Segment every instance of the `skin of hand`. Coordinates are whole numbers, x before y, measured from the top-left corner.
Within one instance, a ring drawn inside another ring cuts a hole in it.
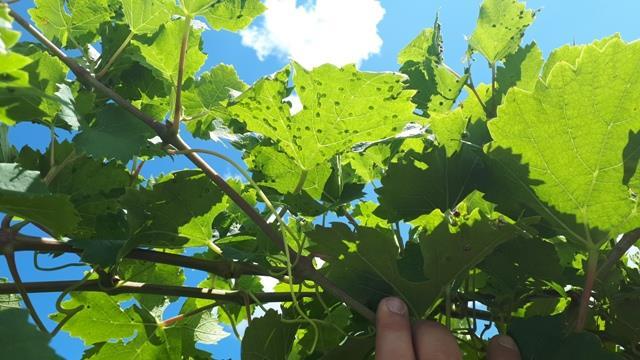
[[[376,360],[457,360],[462,359],[462,354],[452,333],[446,328],[440,324],[432,321],[421,321],[412,325],[409,320],[407,307],[403,301],[394,297],[389,297],[382,300],[378,306],[376,320],[377,333],[376,338]],[[511,337],[503,335],[498,335],[490,340],[487,349],[487,360],[520,360],[521,358],[517,345]]]

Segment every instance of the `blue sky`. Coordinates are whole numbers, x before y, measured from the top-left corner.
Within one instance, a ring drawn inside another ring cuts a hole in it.
[[[446,61],[453,68],[459,71],[463,70],[463,59],[467,46],[464,36],[472,33],[481,0],[383,0],[379,2],[384,11],[382,19],[372,30],[366,27],[373,23],[367,16],[374,16],[375,11],[368,7],[373,0],[333,0],[333,4],[344,4],[335,10],[337,31],[341,31],[344,38],[352,31],[362,33],[362,39],[370,35],[372,42],[377,35],[383,41],[379,51],[361,62],[361,69],[372,71],[393,71],[397,69],[396,54],[424,28],[431,26],[438,12],[443,28]],[[637,16],[640,12],[640,2],[636,0],[612,0],[605,2],[598,0],[532,0],[527,2],[530,8],[541,9],[541,13],[526,34],[525,43],[535,40],[546,55],[555,48],[568,43],[585,43],[619,32],[627,42],[640,37],[640,28],[637,24]],[[254,49],[243,45],[241,35],[226,32],[206,31],[204,35],[205,50],[208,56],[205,70],[221,62],[234,65],[242,79],[248,83],[278,70],[287,64],[286,49],[259,59]],[[11,129],[10,140],[19,148],[26,144],[41,149],[45,147],[48,140],[48,129],[39,126],[23,124]],[[32,269],[32,256],[22,253],[18,257],[24,280],[29,281],[53,279],[76,279],[82,277],[78,269],[65,270],[54,274],[37,272]],[[77,359],[81,357],[83,347],[81,341],[62,334],[53,339],[52,346],[66,359]],[[164,159],[154,161],[144,167],[144,175],[149,176],[189,167],[188,163],[181,159],[171,160]],[[239,344],[232,336],[215,346],[207,348],[218,358],[239,358]],[[344,60],[345,55],[339,52],[349,50],[350,46],[369,46],[364,42],[359,44],[343,44],[317,49],[324,58]],[[53,312],[56,295],[52,294],[33,295],[36,305],[43,317]],[[486,82],[490,76],[485,62],[478,57],[473,70],[475,83]],[[219,143],[198,141],[187,138],[192,144],[225,152],[239,161],[239,154]],[[236,175],[229,165],[216,160],[211,160],[212,165],[223,175]],[[306,22],[290,21],[298,25],[280,32],[277,36],[294,36]],[[26,16],[26,9],[32,7],[32,1],[21,0],[14,7]],[[0,261],[0,277],[10,278],[5,263]],[[204,275],[193,272],[187,275],[192,284]],[[321,38],[329,35],[324,31],[310,32],[306,35]],[[305,5],[311,14],[315,1],[297,1]],[[65,263],[71,257],[56,260],[56,264]],[[260,26],[266,22],[260,19],[255,23]],[[316,0],[330,4],[332,0]],[[63,138],[70,134],[60,133]]]

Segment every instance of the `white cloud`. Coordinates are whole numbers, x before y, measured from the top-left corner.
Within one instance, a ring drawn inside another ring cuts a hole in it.
[[[371,55],[379,52],[383,42],[377,32],[377,26],[384,16],[385,11],[378,0],[308,0],[305,5],[298,5],[295,0],[266,0],[265,4],[267,7],[262,24],[253,26],[241,32],[243,44],[255,49],[259,58],[263,59],[270,55],[282,56],[295,60],[308,69],[326,63],[341,66],[352,63],[360,63]]]

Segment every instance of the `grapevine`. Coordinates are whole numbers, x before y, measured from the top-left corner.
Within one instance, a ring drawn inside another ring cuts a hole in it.
[[[412,321],[431,320],[444,324],[455,336],[466,359],[484,359],[490,334],[509,334],[516,342],[524,359],[636,359],[640,357],[640,271],[628,252],[640,239],[638,152],[640,148],[640,41],[627,42],[616,34],[589,44],[562,46],[545,58],[536,42],[524,43],[524,34],[540,13],[518,0],[483,0],[462,72],[445,64],[439,18],[399,52],[396,72],[364,72],[354,65],[306,68],[295,61],[250,85],[243,82],[230,64],[206,68],[202,21],[211,29],[237,32],[245,29],[267,9],[260,0],[36,0],[26,16],[15,9],[15,1],[0,1],[0,245],[11,278],[0,280],[0,341],[8,358],[60,359],[49,344],[61,331],[84,342],[84,359],[101,359],[129,353],[145,359],[202,359],[214,356],[200,345],[215,344],[227,336],[225,325],[241,342],[242,359],[374,359],[376,308],[381,299],[394,295],[406,302]],[[34,142],[18,150],[9,140],[9,131],[25,122],[48,130],[46,148],[38,151]],[[53,281],[24,281],[16,253],[33,255],[32,270],[58,277]],[[155,161],[175,161],[185,157],[191,168],[157,175],[145,171]],[[228,135],[229,154],[190,144],[197,138],[213,143],[216,132]],[[55,313],[44,315],[32,298],[39,293],[56,293]],[[225,160],[242,178],[223,177],[202,155]],[[473,80],[474,66],[486,62],[492,75],[487,84]],[[75,260],[43,266],[43,257],[64,255]],[[189,284],[186,269],[205,275],[200,284]],[[59,276],[66,270],[77,274],[76,280]],[[292,96],[303,108],[293,112]]]

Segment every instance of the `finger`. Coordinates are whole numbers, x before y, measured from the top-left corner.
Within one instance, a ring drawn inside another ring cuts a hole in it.
[[[382,300],[378,306],[376,318],[377,325],[376,346],[376,360],[414,360],[415,358],[413,350],[411,328],[408,316],[407,306],[400,299],[393,297],[389,297]]]
[[[519,350],[516,343],[511,337],[504,335],[497,335],[490,340],[487,349],[487,360],[520,360],[521,358]]]
[[[455,360],[462,359],[462,354],[459,348],[456,340],[450,331],[445,327],[438,323],[431,321],[422,321],[414,325],[414,344],[416,356],[420,360]]]

